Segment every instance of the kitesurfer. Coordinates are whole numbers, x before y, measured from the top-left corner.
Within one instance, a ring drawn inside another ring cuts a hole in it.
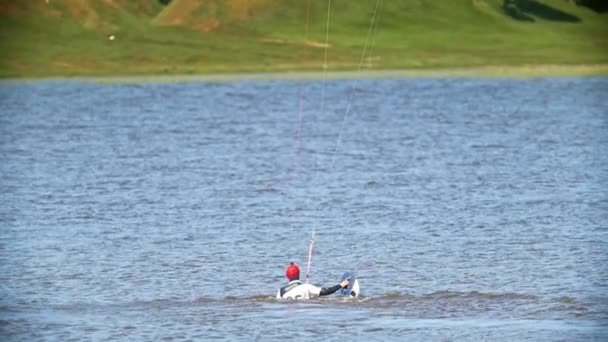
[[[281,288],[277,294],[277,298],[282,299],[309,299],[332,294],[341,289],[349,287],[349,279],[344,280],[338,284],[331,287],[324,288],[318,287],[308,283],[304,284],[299,280],[300,276],[300,268],[293,262],[286,267],[285,274],[289,281],[288,285]]]

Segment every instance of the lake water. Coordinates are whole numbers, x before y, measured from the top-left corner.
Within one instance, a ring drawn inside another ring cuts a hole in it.
[[[104,84],[87,81],[15,81],[0,83],[0,336],[3,340],[112,341],[192,340],[389,341],[469,340],[474,341],[599,341],[608,339],[608,78],[484,79],[457,78],[277,81]],[[280,302],[273,298],[278,288],[286,283],[284,268],[292,260],[305,272],[311,231],[316,232],[310,281],[321,286],[335,285],[344,270],[357,273],[363,295],[355,301],[334,296],[306,302]]]

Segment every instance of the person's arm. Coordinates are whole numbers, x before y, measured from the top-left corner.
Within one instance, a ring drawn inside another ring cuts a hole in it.
[[[348,279],[341,282],[341,283],[331,287],[327,288],[322,288],[319,294],[321,296],[329,295],[332,294],[341,289],[344,288],[348,287],[349,283],[349,281]]]

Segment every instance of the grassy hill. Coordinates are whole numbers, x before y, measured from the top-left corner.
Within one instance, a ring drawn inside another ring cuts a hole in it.
[[[227,72],[262,72],[267,71],[322,70],[326,51],[325,39],[328,2],[318,0],[71,0],[0,0],[0,44],[4,52],[0,62],[0,77],[94,76],[102,75],[185,74]],[[421,69],[537,65],[590,66],[591,72],[607,73],[608,67],[608,13],[600,1],[547,0],[332,0],[327,58],[329,70],[355,70],[359,68],[388,69]],[[369,28],[372,17],[377,25]]]

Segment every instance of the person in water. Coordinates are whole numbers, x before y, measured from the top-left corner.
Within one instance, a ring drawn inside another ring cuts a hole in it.
[[[326,288],[322,288],[309,284],[304,284],[299,280],[300,274],[300,270],[298,266],[292,262],[288,266],[286,269],[285,274],[289,281],[288,285],[281,288],[277,294],[277,298],[282,299],[309,299],[332,294],[341,289],[349,287],[349,280],[345,279],[340,283],[331,287]]]

